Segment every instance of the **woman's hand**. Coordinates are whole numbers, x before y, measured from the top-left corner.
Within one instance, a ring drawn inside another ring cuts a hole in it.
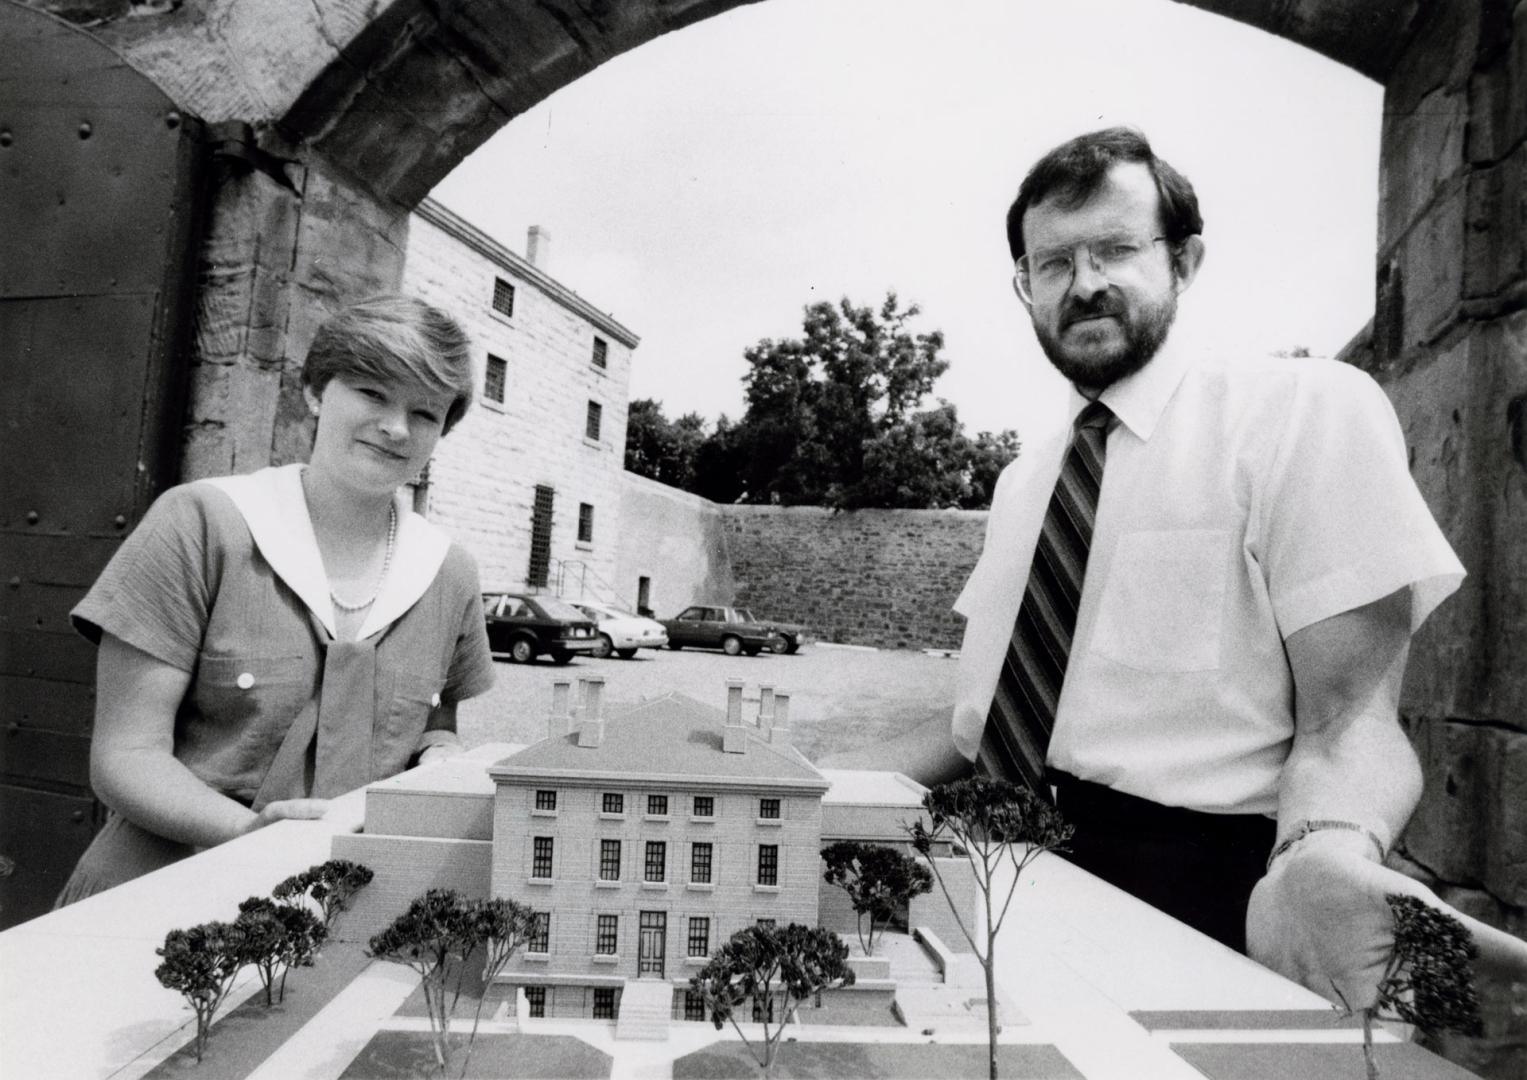
[[[331,805],[330,800],[310,798],[299,798],[274,801],[265,805],[258,813],[253,815],[241,832],[249,833],[280,820],[315,820],[325,816]]]

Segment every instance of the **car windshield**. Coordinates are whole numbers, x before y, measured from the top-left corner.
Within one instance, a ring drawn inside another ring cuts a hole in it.
[[[534,601],[548,617],[559,619],[569,619],[581,621],[586,621],[588,617],[571,604],[557,597],[551,596],[537,596]]]
[[[756,622],[749,609],[745,609],[737,608],[736,615],[739,622]]]

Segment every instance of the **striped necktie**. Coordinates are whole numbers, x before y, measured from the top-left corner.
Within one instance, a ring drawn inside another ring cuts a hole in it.
[[[1096,400],[1085,407],[1075,421],[1073,439],[1047,509],[1028,580],[988,716],[978,762],[989,775],[1027,783],[1038,793],[1048,792],[1043,782],[1046,757],[1074,632],[1104,468],[1107,428],[1113,414]]]

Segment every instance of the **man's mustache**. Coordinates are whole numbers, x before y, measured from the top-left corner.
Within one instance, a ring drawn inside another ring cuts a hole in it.
[[[1064,328],[1079,320],[1103,316],[1122,316],[1126,310],[1123,303],[1105,293],[1088,300],[1071,299],[1061,311],[1061,327]]]

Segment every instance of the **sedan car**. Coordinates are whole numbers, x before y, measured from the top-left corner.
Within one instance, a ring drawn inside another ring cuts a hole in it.
[[[746,654],[752,657],[765,649],[778,652],[788,651],[788,642],[771,624],[756,622],[747,610],[718,605],[692,605],[673,619],[661,620],[668,634],[670,648],[679,649],[685,646],[720,648],[729,655]]]
[[[483,594],[483,603],[490,649],[495,657],[503,657],[517,663],[528,663],[540,655],[548,655],[555,663],[566,664],[574,655],[595,653],[600,643],[595,623],[567,602],[555,596],[492,592]]]
[[[668,644],[668,636],[662,624],[654,620],[594,601],[579,600],[572,604],[588,617],[596,621],[599,640],[593,655],[604,659],[613,654],[623,659],[633,658],[639,648],[661,648]]]

